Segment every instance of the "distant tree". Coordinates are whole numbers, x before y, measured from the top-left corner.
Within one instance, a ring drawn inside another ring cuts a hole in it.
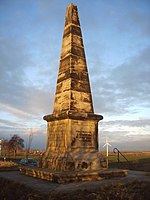
[[[19,136],[15,134],[16,135],[13,135],[9,141],[9,147],[12,151],[13,150],[14,154],[15,158],[16,156],[17,151],[23,149],[24,147],[24,140]]]

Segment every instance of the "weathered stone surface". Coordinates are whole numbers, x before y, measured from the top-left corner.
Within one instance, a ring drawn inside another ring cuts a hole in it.
[[[76,148],[87,148],[87,147],[94,150],[97,150],[97,135],[95,134],[95,130],[97,127],[97,123],[99,123],[95,120],[89,120],[87,117],[87,120],[78,120],[66,118],[67,119],[62,119],[48,122],[48,132],[52,134],[50,134],[48,135],[47,142],[47,146],[49,147],[49,151],[52,152],[58,152],[64,150],[62,151],[68,150],[66,151]],[[71,131],[71,135],[70,133]]]
[[[81,37],[82,33],[81,35],[81,31],[80,26],[76,26],[72,24],[69,24],[71,25],[64,28],[64,33],[63,37],[64,37],[70,33],[71,33],[80,37]]]
[[[66,28],[67,25],[74,24],[78,26],[80,26],[79,18],[78,15],[77,6],[76,6],[72,4],[70,4],[67,9],[66,11],[65,26]]]
[[[72,4],[70,4],[67,9],[61,53],[59,70],[56,89],[53,114],[44,116],[44,118],[47,122],[47,148],[42,160],[42,167],[51,169],[55,171],[63,171],[86,170],[94,170],[99,169],[105,167],[101,161],[101,156],[98,152],[98,122],[104,118],[100,115],[95,115],[93,107],[92,98],[87,68],[85,55],[84,48],[80,26],[78,15],[77,7]]]
[[[103,116],[94,114],[92,113],[86,113],[82,112],[82,113],[74,111],[65,111],[63,112],[59,113],[61,114],[56,114],[54,113],[50,115],[47,115],[43,117],[45,121],[46,120],[47,122],[54,121],[64,119],[71,119],[84,120],[89,119],[99,121],[103,119]]]
[[[128,170],[117,169],[107,170],[100,170],[102,171],[96,170],[88,171],[64,172],[56,172],[44,169],[31,168],[27,167],[20,167],[21,174],[22,173],[26,175],[38,178],[49,181],[54,182],[60,183],[61,184],[73,182],[88,181],[99,180],[108,179],[116,177],[124,177],[128,174]]]
[[[54,113],[61,112],[67,110],[77,110],[85,112],[94,112],[93,109],[92,99],[90,86],[89,81],[88,72],[87,68],[86,63],[84,48],[82,37],[79,20],[78,15],[77,7],[72,4],[70,4],[67,9],[66,13],[66,17],[62,45],[61,56],[58,77],[56,91],[54,107]],[[78,98],[79,91],[81,93],[80,96],[86,96],[86,101],[83,101],[80,97]],[[75,99],[71,100],[72,94],[77,93],[77,94],[73,96],[77,98]],[[68,91],[67,98],[66,97],[66,91]],[[70,94],[69,96],[69,92],[70,90]],[[85,94],[87,93],[88,95]]]

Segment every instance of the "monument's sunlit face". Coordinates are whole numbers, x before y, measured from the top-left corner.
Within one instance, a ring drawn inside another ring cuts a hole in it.
[[[77,21],[78,17],[78,15],[77,10],[74,10],[73,15],[72,17],[73,21]]]

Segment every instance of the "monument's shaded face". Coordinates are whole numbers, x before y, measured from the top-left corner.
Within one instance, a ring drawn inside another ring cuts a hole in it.
[[[100,161],[98,158],[98,137],[98,121],[104,118],[100,115],[95,115],[94,112],[87,67],[80,25],[78,14],[77,6],[71,4],[67,7],[66,14],[64,32],[63,36],[62,47],[58,77],[55,97],[53,114],[44,116],[44,120],[48,121],[47,132],[47,146],[46,151],[43,158],[43,167],[47,167],[58,170],[75,169],[83,168],[90,169],[100,168]]]

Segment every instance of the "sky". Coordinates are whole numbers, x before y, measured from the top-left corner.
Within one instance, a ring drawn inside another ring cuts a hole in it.
[[[95,113],[103,115],[104,119],[99,124],[99,140],[100,150],[105,150],[103,147],[106,136],[111,146],[110,150],[116,147],[121,150],[146,151],[150,150],[150,43],[150,0],[110,0],[48,0],[0,0],[0,105],[0,139],[9,139],[15,134],[21,136],[27,144],[29,134],[33,132],[32,148],[45,149],[46,139],[46,121],[43,120],[43,116],[53,112],[54,99],[60,56],[66,8],[71,3],[77,5],[78,9],[81,27],[85,50]]]

